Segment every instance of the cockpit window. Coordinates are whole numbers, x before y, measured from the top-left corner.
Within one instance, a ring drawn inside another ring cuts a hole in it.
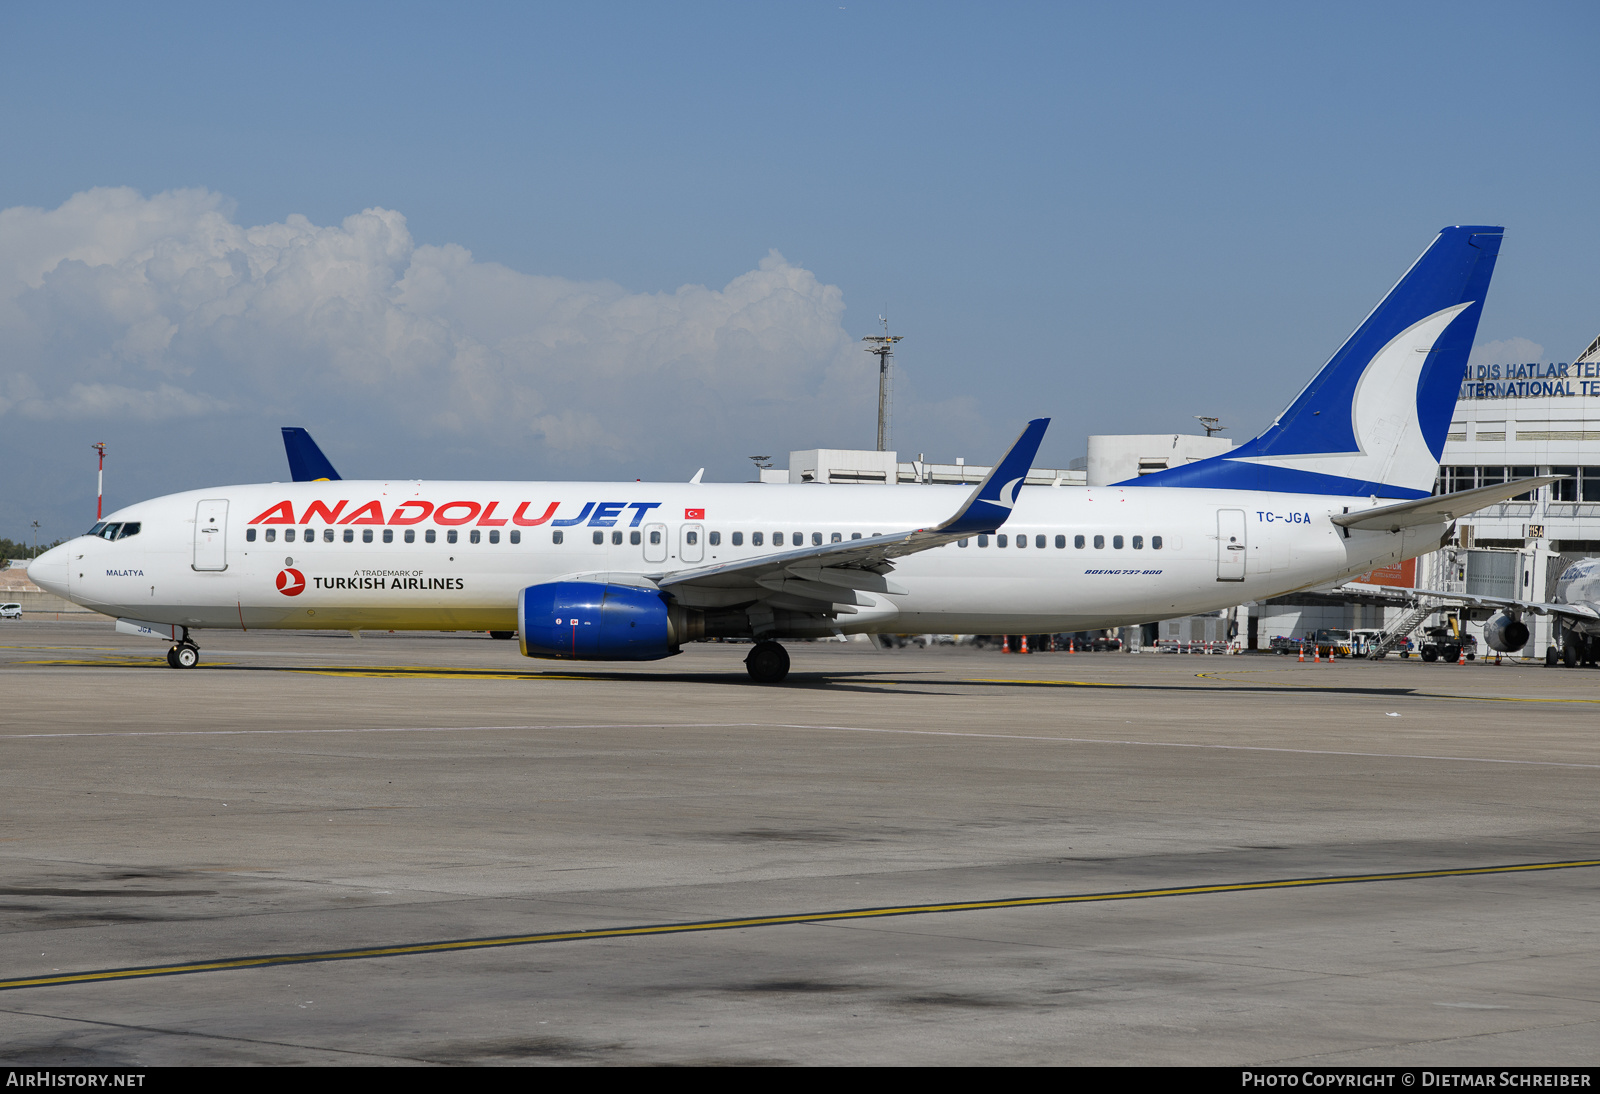
[[[139,534],[141,527],[141,522],[125,522],[117,536],[118,539],[127,538]]]
[[[106,523],[98,535],[107,540],[113,540],[118,538],[118,533],[122,527],[121,523]]]
[[[105,526],[105,522],[97,522],[86,534],[90,536],[98,536]]]

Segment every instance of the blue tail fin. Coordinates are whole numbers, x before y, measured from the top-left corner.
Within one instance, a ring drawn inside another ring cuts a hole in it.
[[[305,429],[298,427],[282,427],[283,439],[290,468],[292,481],[300,482],[306,481],[340,480],[340,476]]]
[[[1117,485],[1249,489],[1340,495],[1415,498],[1430,494],[1504,229],[1482,226],[1447,227],[1293,402],[1264,433],[1222,455],[1126,481]]]

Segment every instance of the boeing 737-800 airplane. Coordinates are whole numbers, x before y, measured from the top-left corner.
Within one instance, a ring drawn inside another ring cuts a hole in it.
[[[1048,421],[1034,420],[976,490],[936,486],[474,482],[336,480],[223,487],[181,493],[130,506],[29,565],[38,585],[119,620],[119,628],[171,640],[170,665],[189,668],[199,660],[192,633],[201,629],[440,629],[518,631],[524,655],[559,659],[635,661],[670,657],[685,643],[720,636],[753,638],[747,669],[757,681],[781,681],[789,667],[780,638],[882,632],[1040,633],[1108,627],[1218,609],[1371,570],[1433,549],[1456,517],[1527,490],[1534,479],[1430,498],[1444,441],[1501,239],[1500,227],[1446,228],[1290,406],[1260,436],[1222,455],[1104,488],[1023,487]]]

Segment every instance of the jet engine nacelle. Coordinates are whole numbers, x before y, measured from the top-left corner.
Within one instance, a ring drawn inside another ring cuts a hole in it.
[[[1484,630],[1485,641],[1490,648],[1501,653],[1508,653],[1520,651],[1526,646],[1530,633],[1526,623],[1501,612],[1485,623]]]
[[[639,661],[660,659],[679,653],[681,643],[701,637],[703,623],[699,613],[686,611],[657,589],[624,584],[569,581],[540,584],[524,588],[518,599],[518,623],[522,654],[529,657],[582,660]]]

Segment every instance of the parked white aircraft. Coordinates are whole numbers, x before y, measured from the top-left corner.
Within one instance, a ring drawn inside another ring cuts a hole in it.
[[[1563,631],[1559,649],[1552,645],[1546,652],[1546,663],[1553,666],[1559,661],[1570,667],[1596,664],[1600,657],[1600,558],[1583,558],[1569,565],[1557,579],[1555,602],[1544,602],[1430,590],[1379,586],[1382,590],[1441,603],[1449,603],[1497,611],[1484,625],[1485,642],[1491,649],[1504,653],[1516,653],[1526,648],[1531,633],[1523,617],[1528,614],[1553,616]]]
[[[518,632],[526,656],[585,660],[652,660],[678,653],[683,643],[724,635],[754,638],[746,669],[758,681],[782,680],[790,662],[778,638],[881,632],[1032,633],[1096,629],[1211,610],[1373,570],[1434,548],[1454,518],[1527,490],[1534,479],[1431,498],[1440,454],[1500,243],[1500,227],[1446,228],[1266,432],[1224,455],[1104,488],[1024,487],[1047,420],[1032,421],[978,489],[931,486],[360,481],[342,480],[209,488],[131,505],[29,565],[30,577],[44,588],[119,619],[119,628],[172,640],[168,663],[187,668],[199,660],[193,632],[200,629],[470,629]]]

